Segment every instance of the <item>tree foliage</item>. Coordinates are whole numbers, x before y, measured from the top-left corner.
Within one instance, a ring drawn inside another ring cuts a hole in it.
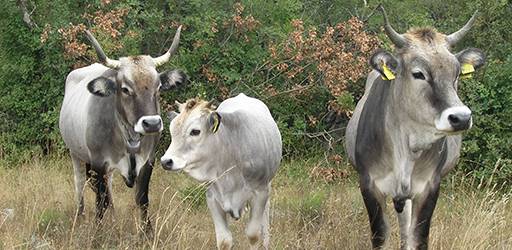
[[[362,93],[365,75],[369,70],[367,59],[376,48],[381,47],[391,50],[391,44],[382,31],[382,17],[375,9],[377,3],[362,1],[287,0],[281,1],[170,1],[100,0],[90,1],[36,0],[25,2],[29,16],[36,25],[27,25],[18,1],[7,0],[0,12],[0,96],[0,159],[11,163],[39,155],[66,152],[58,131],[58,116],[63,95],[66,75],[73,69],[96,62],[96,56],[83,35],[85,29],[91,29],[108,55],[113,58],[139,54],[160,55],[167,49],[178,26],[183,25],[182,36],[177,56],[161,68],[180,68],[185,70],[191,78],[191,84],[185,89],[163,95],[161,103],[165,110],[173,109],[174,100],[182,101],[195,96],[221,101],[242,92],[260,98],[269,105],[283,135],[285,157],[311,155],[325,152],[342,155],[342,136],[351,112]],[[489,177],[494,173],[496,181],[509,181],[512,177],[511,149],[512,95],[511,76],[512,6],[508,1],[484,1],[440,0],[419,2],[385,0],[384,4],[396,29],[402,32],[413,26],[431,25],[446,33],[451,33],[461,27],[476,9],[480,10],[480,18],[468,36],[454,51],[467,47],[482,48],[488,56],[488,64],[472,79],[461,83],[461,97],[473,111],[475,126],[465,137],[460,169],[482,177]],[[160,150],[169,142],[168,134],[164,133]]]

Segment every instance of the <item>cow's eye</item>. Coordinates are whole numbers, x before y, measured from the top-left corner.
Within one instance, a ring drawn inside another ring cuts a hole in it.
[[[130,95],[130,90],[128,88],[124,87],[122,87],[122,90],[123,94],[128,95]]]
[[[201,131],[196,129],[192,129],[194,130],[191,130],[190,135],[193,136],[198,136],[199,135]]]
[[[425,80],[425,75],[424,77],[423,73],[418,71],[419,72],[413,72],[412,74],[415,79],[418,79]]]

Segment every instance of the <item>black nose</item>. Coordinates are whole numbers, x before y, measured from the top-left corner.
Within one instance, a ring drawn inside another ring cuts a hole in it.
[[[174,170],[172,169],[173,165],[173,160],[171,159],[167,159],[165,160],[161,160],[162,167],[166,170]]]
[[[240,219],[240,212],[236,213],[232,210],[229,210],[228,212],[233,219],[238,220]]]
[[[454,113],[456,114],[451,114],[448,116],[448,120],[449,120],[451,126],[453,127],[454,131],[458,131],[465,130],[469,128],[471,123],[471,114],[465,113]]]
[[[152,133],[159,132],[162,126],[162,123],[160,119],[144,119],[142,122],[142,126],[145,132],[150,133]]]

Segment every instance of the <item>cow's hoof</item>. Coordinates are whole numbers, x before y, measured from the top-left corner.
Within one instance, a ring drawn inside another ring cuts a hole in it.
[[[251,246],[257,244],[259,240],[259,235],[255,234],[257,235],[248,235],[248,239]]]
[[[219,241],[218,248],[220,250],[230,250],[232,246],[232,240],[228,239],[224,239],[223,241],[222,239],[220,243]]]
[[[150,223],[145,223],[145,225],[142,225],[140,229],[141,229],[139,235],[141,239],[148,240],[153,240],[154,234],[154,232],[152,227]]]

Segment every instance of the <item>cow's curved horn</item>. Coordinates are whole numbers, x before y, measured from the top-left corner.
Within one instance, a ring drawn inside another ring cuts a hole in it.
[[[447,43],[451,46],[455,45],[458,42],[462,39],[471,28],[474,24],[475,21],[478,14],[478,10],[474,12],[474,13],[468,22],[459,30],[447,36],[446,39]]]
[[[107,57],[103,50],[98,42],[89,30],[86,30],[86,35],[89,40],[94,48],[101,62],[101,63],[110,68],[116,69],[120,67],[121,63],[119,60],[114,60]]]
[[[168,62],[171,56],[174,55],[178,47],[179,43],[180,35],[182,26],[180,25],[177,30],[172,42],[171,46],[167,52],[163,55],[153,59],[155,66],[159,66]]]
[[[401,48],[406,46],[407,42],[404,36],[395,31],[390,24],[388,19],[387,14],[383,6],[381,4],[379,7],[383,14],[385,22],[385,30],[387,35],[393,43],[397,48]]]

